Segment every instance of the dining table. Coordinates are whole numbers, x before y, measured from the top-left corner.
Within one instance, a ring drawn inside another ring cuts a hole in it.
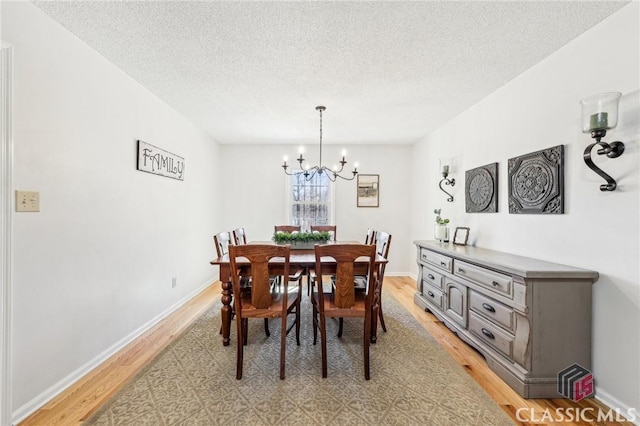
[[[219,266],[219,277],[222,289],[221,302],[222,302],[221,313],[222,329],[221,329],[223,345],[227,347],[230,343],[230,335],[232,315],[232,306],[233,300],[232,281],[229,254],[227,253],[210,261],[210,264]],[[300,249],[292,248],[290,252],[290,271],[302,270],[306,272],[316,267],[315,250],[310,248]],[[284,257],[270,259],[269,270],[270,275],[282,275],[284,271]],[[322,275],[334,274],[336,269],[336,261],[328,256],[321,259]],[[354,269],[354,275],[366,275],[369,262],[367,256],[355,260]],[[381,265],[387,263],[387,259],[376,253],[374,276]],[[362,244],[356,241],[331,241],[326,244]],[[274,241],[251,241],[247,244],[263,244],[276,245]],[[237,259],[236,264],[249,266],[248,260]],[[372,331],[371,342],[375,343],[376,338],[375,331]],[[309,274],[305,274],[309,280]],[[378,327],[372,326],[374,330]]]

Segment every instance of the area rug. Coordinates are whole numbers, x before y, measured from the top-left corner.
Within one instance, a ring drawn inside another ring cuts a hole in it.
[[[296,346],[294,332],[288,336],[286,356],[286,380],[279,380],[279,326],[272,320],[270,337],[265,336],[262,320],[249,321],[249,342],[245,350],[243,378],[236,381],[235,321],[232,326],[231,345],[223,348],[219,332],[220,323],[220,299],[174,342],[160,354],[84,424],[89,425],[382,425],[512,425],[512,421],[402,306],[386,291],[382,297],[388,332],[379,331],[377,344],[371,346],[371,381],[364,380],[362,352],[362,320],[346,319],[342,338],[337,338],[337,321],[328,320],[328,378],[321,378],[321,347],[313,344],[311,309],[308,297],[303,296],[301,346]]]

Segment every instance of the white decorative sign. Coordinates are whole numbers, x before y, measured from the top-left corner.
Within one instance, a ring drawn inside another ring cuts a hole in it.
[[[180,180],[184,180],[184,169],[185,163],[183,158],[174,154],[156,147],[138,139],[138,145],[137,168],[138,170]]]

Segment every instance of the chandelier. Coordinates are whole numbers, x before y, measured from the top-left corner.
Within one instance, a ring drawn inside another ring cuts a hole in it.
[[[299,163],[300,171],[295,171],[290,173],[287,169],[290,167],[287,163],[287,158],[285,155],[282,167],[287,175],[294,175],[300,173],[304,174],[305,180],[309,181],[313,179],[315,175],[320,175],[325,174],[334,183],[338,177],[345,180],[353,180],[358,173],[358,163],[354,163],[354,169],[351,171],[352,175],[351,177],[345,177],[340,174],[343,170],[346,163],[346,152],[342,151],[342,159],[338,162],[341,166],[335,165],[330,169],[322,164],[322,115],[326,108],[325,106],[317,106],[315,109],[319,111],[320,119],[320,124],[319,165],[310,167],[308,164],[303,165],[304,161],[302,150],[301,149],[300,156],[296,159]]]

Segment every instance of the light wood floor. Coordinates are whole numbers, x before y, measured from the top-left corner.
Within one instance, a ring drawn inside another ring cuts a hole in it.
[[[220,295],[220,285],[215,283],[171,315],[44,406],[20,424],[21,426],[34,425],[79,425],[93,413],[142,368],[147,363],[207,309]],[[413,303],[413,295],[415,291],[415,281],[408,277],[385,277],[385,288],[393,294],[424,327],[504,410],[518,425],[547,424],[542,422],[545,408],[554,413],[556,408],[563,408],[566,413],[576,413],[575,409],[586,410],[585,417],[592,418],[598,409],[609,410],[594,399],[584,399],[578,403],[565,399],[544,399],[526,400],[520,397],[495,375],[487,366],[482,356],[462,341],[436,318]],[[525,416],[533,409],[536,422],[519,422],[515,415],[519,408],[525,408]],[[571,425],[599,425],[622,424],[618,422],[565,422],[554,424]]]

